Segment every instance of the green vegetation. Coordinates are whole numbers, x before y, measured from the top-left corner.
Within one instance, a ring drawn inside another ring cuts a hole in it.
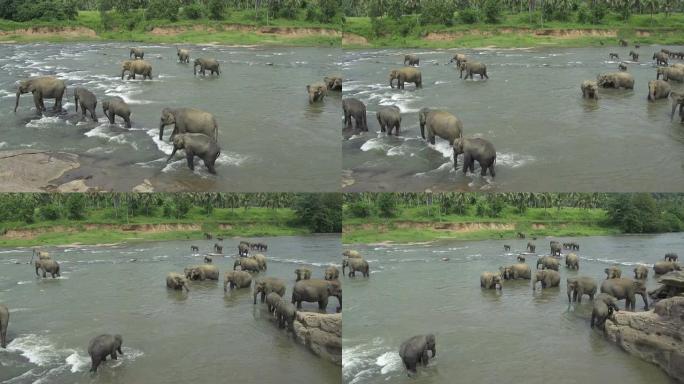
[[[76,243],[91,244],[103,244],[132,241],[187,239],[201,238],[205,232],[226,236],[273,236],[298,235],[319,232],[341,232],[341,194],[304,194],[282,193],[235,194],[217,193],[140,194],[130,193],[82,194],[26,194],[0,194],[0,247],[43,245],[55,245]]]
[[[344,220],[343,243],[371,243],[388,241],[401,242],[419,242],[445,238],[471,240],[514,238],[519,231],[531,236],[584,236],[611,235],[623,233],[656,233],[681,231],[684,227],[684,194],[599,194],[508,193],[492,194],[451,193],[432,194],[420,193],[394,193],[366,194],[344,194]]]

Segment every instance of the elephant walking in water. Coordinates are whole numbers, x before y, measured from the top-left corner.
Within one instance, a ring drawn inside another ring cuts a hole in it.
[[[457,157],[460,153],[464,155],[463,173],[467,174],[468,170],[474,173],[474,163],[477,161],[480,167],[482,177],[486,176],[488,170],[491,177],[495,177],[496,151],[492,143],[482,138],[470,138],[458,137],[453,143],[453,149],[454,169],[457,169]]]
[[[196,133],[177,134],[173,139],[173,149],[167,160],[167,164],[171,160],[179,149],[185,150],[187,165],[190,170],[194,170],[194,157],[196,156],[202,159],[209,173],[216,174],[215,163],[221,152],[219,147],[215,140],[204,134]],[[222,246],[215,244],[215,253],[223,253]]]
[[[122,348],[122,336],[118,335],[102,334],[92,339],[89,344],[88,351],[92,363],[90,371],[95,373],[101,363],[106,360],[107,356],[111,356],[112,360],[117,360],[117,352],[123,355]]]
[[[148,79],[152,80],[152,66],[149,62],[142,60],[127,60],[122,63],[121,79],[123,80],[125,72],[129,73],[127,80],[135,79],[137,74],[143,75],[143,80]]]
[[[114,96],[107,99],[102,102],[102,106],[103,112],[109,120],[110,124],[115,124],[115,117],[118,116],[124,119],[126,128],[131,128],[131,122],[130,117],[131,113],[130,109],[128,105],[122,98],[118,96]]]
[[[633,280],[629,278],[615,278],[613,279],[608,279],[603,281],[600,288],[602,293],[606,293],[614,297],[615,299],[620,300],[625,299],[625,309],[630,309],[634,311],[636,302],[635,297],[636,294],[641,295],[644,303],[644,309],[648,311],[648,302],[645,283],[641,280]]]
[[[250,288],[252,281],[252,277],[248,272],[242,271],[230,271],[224,273],[224,292],[227,292],[228,285],[230,289],[237,288],[235,289]]]
[[[462,63],[459,68],[460,70],[460,78],[468,79],[468,78],[473,79],[475,74],[479,74],[481,79],[489,79],[487,72],[487,67],[485,64],[478,62],[471,62],[467,61]],[[464,71],[466,74],[465,78],[463,76]]]
[[[416,373],[416,368],[419,363],[426,367],[430,358],[428,352],[432,352],[432,358],[436,357],[436,342],[434,334],[428,334],[426,335],[420,335],[411,337],[400,345],[399,354],[408,372],[409,376]]]
[[[381,132],[386,132],[391,136],[393,128],[395,131],[395,135],[398,136],[402,118],[401,113],[399,107],[393,105],[388,106],[384,106],[377,109],[376,116],[379,124],[381,128]]]
[[[655,101],[659,99],[666,99],[670,96],[671,92],[671,86],[667,81],[663,80],[650,80],[648,83],[648,90],[649,88],[648,97],[648,101]]]
[[[393,88],[393,82],[396,78],[397,81],[398,89],[404,89],[404,84],[407,82],[415,84],[416,88],[422,88],[422,76],[421,71],[415,68],[411,67],[407,67],[399,69],[395,69],[390,72],[389,79],[391,88]]]
[[[343,260],[342,267],[342,273],[345,274],[345,268],[349,268],[348,277],[355,277],[355,273],[358,271],[362,273],[364,277],[369,277],[369,266],[368,262],[361,258],[352,258]]]
[[[596,81],[586,80],[581,84],[581,88],[583,96],[583,98],[586,98],[598,100],[598,85]]]
[[[159,140],[163,140],[163,135],[164,127],[171,124],[175,125],[170,138],[172,142],[175,135],[185,133],[201,133],[218,142],[218,124],[213,114],[196,108],[164,108],[161,113],[159,130],[160,128]]]
[[[325,77],[324,78],[324,82],[326,85],[328,90],[335,91],[342,91],[343,83],[343,78],[340,76],[329,76]]]
[[[328,87],[325,83],[321,82],[315,82],[315,83],[307,85],[306,88],[308,95],[308,99],[310,104],[317,102],[322,101],[327,94]]]
[[[185,289],[189,293],[189,289],[186,277],[181,274],[173,272],[167,273],[166,282],[167,287],[176,290],[181,290]]]
[[[33,94],[34,103],[38,113],[41,114],[46,110],[44,103],[44,99],[55,99],[55,103],[53,107],[54,112],[62,112],[62,99],[66,91],[66,84],[63,80],[50,76],[45,76],[43,77],[36,77],[23,80],[18,83],[16,94],[16,101],[14,111],[15,113],[19,104],[19,100],[21,95],[29,92]]]
[[[576,302],[581,303],[582,296],[586,294],[593,300],[595,295],[597,291],[597,285],[596,280],[590,277],[584,276],[579,276],[577,277],[571,277],[566,279],[567,283],[567,296],[569,302]]]
[[[142,48],[131,48],[129,54],[129,58],[139,59],[143,59],[144,57],[144,52]]]
[[[344,120],[345,128],[350,129],[352,126],[352,117],[354,118],[355,124],[356,129],[362,131],[368,131],[366,107],[364,103],[357,99],[353,98],[345,98],[342,102],[343,109],[344,115]]]
[[[189,63],[190,57],[190,53],[188,49],[177,48],[177,56],[180,63],[185,63],[185,64]]]
[[[55,261],[51,259],[46,259],[40,260],[35,261],[35,268],[36,276],[40,277],[39,270],[42,271],[42,277],[45,278],[47,277],[46,273],[50,273],[52,278],[59,277],[60,275],[60,268],[59,264]]]
[[[213,58],[198,58],[194,61],[193,70],[195,75],[197,75],[197,71],[196,69],[199,65],[201,75],[204,76],[206,75],[206,70],[209,70],[211,75],[215,75],[220,76],[219,62]]]
[[[404,56],[404,60],[403,64],[406,65],[408,64],[410,66],[418,66],[420,61],[418,56],[414,54],[408,54]]]
[[[0,304],[0,347],[6,348],[7,344],[7,331],[10,314],[7,306]]]
[[[317,302],[321,311],[325,311],[327,307],[329,297],[333,296],[337,298],[339,303],[338,310],[342,308],[342,289],[339,281],[315,279],[311,279],[307,280],[300,280],[294,284],[291,302],[296,305],[299,310],[302,306],[301,304],[303,301],[310,302]]]
[[[437,136],[448,141],[452,146],[456,139],[462,137],[463,133],[463,124],[457,117],[447,111],[437,110],[432,110],[426,107],[419,110],[419,121],[421,132],[421,137],[426,140],[426,132],[427,134],[427,139],[433,146],[435,143],[435,137]]]
[[[591,320],[591,325],[592,329],[595,325],[604,331],[605,327],[605,322],[607,319],[612,317],[614,310],[615,312],[619,311],[617,304],[617,300],[612,296],[608,294],[600,293],[593,301],[593,306]]]
[[[622,88],[629,89],[633,89],[635,80],[633,75],[629,73],[625,72],[614,72],[610,73],[602,74],[597,77],[597,82],[598,86],[605,88],[613,88],[617,89]]]
[[[256,304],[258,295],[261,294],[261,302],[264,303],[266,295],[272,292],[276,293],[281,297],[285,296],[286,289],[285,282],[281,279],[270,277],[264,277],[258,279],[255,281],[253,290],[254,304]]]
[[[85,118],[87,112],[89,112],[93,121],[97,122],[98,120],[96,114],[97,98],[93,93],[86,89],[81,87],[74,88],[74,100],[76,112],[78,112],[79,104],[82,110],[82,117]]]

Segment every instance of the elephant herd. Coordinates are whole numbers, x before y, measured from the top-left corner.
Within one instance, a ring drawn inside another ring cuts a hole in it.
[[[342,91],[342,85],[343,81],[342,77],[334,75],[335,76],[328,76],[323,79],[325,80],[306,85],[306,89],[308,94],[308,99],[310,104],[322,101],[327,95],[329,91],[340,92]]]

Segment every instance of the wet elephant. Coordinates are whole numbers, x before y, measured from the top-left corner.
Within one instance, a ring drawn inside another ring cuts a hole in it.
[[[648,83],[648,101],[655,101],[659,99],[666,99],[670,96],[671,90],[671,86],[667,81],[661,80],[650,80]]]
[[[200,66],[200,71],[199,71],[202,76],[205,76],[207,70],[210,71],[210,74],[220,76],[220,64],[216,59],[212,58],[207,58],[201,57],[196,59],[195,60],[193,66],[194,75],[197,75],[197,67]]]
[[[376,116],[379,124],[381,128],[381,132],[386,132],[391,136],[393,128],[396,136],[398,136],[402,118],[400,110],[397,106],[392,105],[390,106],[383,106],[379,108],[376,112]]]
[[[526,247],[527,251],[532,252],[530,253],[535,253],[536,251],[536,245],[530,242],[528,242]]]
[[[15,107],[14,112],[18,109],[20,95],[28,93],[32,93],[36,110],[40,114],[46,111],[44,104],[44,99],[55,99],[55,103],[53,107],[54,112],[62,112],[62,99],[66,91],[66,84],[63,80],[50,76],[35,77],[19,81],[17,86]]]
[[[667,261],[659,261],[655,263],[654,262],[653,268],[654,272],[656,275],[660,275],[668,273],[672,271],[679,271],[682,269],[681,268],[677,262]]]
[[[152,80],[152,66],[149,62],[142,60],[127,60],[122,63],[121,79],[123,80],[125,72],[129,73],[127,79],[135,79],[137,75],[143,75],[143,80],[148,79]]]
[[[204,257],[204,262],[207,263],[213,263],[213,259],[212,256],[207,255],[205,256]]]
[[[422,88],[422,76],[421,71],[415,68],[411,67],[406,67],[404,68],[391,70],[389,77],[390,85],[393,89],[393,82],[396,78],[397,82],[398,89],[404,89],[406,82],[415,84],[416,88]]]
[[[330,266],[325,269],[324,275],[324,279],[327,280],[335,280],[339,279],[339,271],[337,267],[333,266]]]
[[[358,271],[362,273],[363,277],[369,277],[369,265],[367,261],[361,258],[354,258],[348,259],[343,260],[342,267],[342,273],[345,274],[345,268],[349,267],[348,277],[355,277],[355,273]]]
[[[662,76],[662,80],[669,81],[684,82],[684,68],[676,67],[658,67],[657,70],[657,80]]]
[[[311,270],[307,268],[296,268],[294,272],[296,276],[296,281],[305,280],[309,280],[311,277]]]
[[[670,261],[677,262],[678,258],[678,255],[675,253],[666,253],[664,257],[664,261]]]
[[[368,131],[366,107],[364,103],[357,99],[353,98],[346,98],[342,101],[342,105],[344,114],[344,120],[345,128],[350,129],[352,126],[352,117],[354,118],[355,124],[356,129],[362,131]]]
[[[432,334],[414,336],[405,341],[400,345],[399,354],[405,367],[410,375],[416,373],[416,368],[419,363],[426,367],[430,356],[428,352],[432,352],[432,358],[436,357],[436,343],[435,336]]]
[[[605,329],[605,322],[608,318],[612,317],[613,312],[619,311],[616,298],[608,294],[600,293],[593,301],[593,306],[591,320],[591,327],[597,326],[599,328],[603,330]]]
[[[253,294],[254,296],[254,305],[257,301],[257,295],[261,294],[261,302],[263,303],[266,295],[272,292],[276,293],[282,297],[285,295],[286,289],[285,282],[281,279],[270,277],[263,277],[256,280],[254,284]]]
[[[495,177],[496,151],[494,145],[487,140],[480,138],[472,138],[458,137],[453,143],[453,149],[454,169],[457,169],[457,157],[460,153],[464,155],[463,173],[467,174],[469,170],[474,173],[474,164],[477,160],[481,170],[480,174],[483,178],[489,170],[490,177]]]
[[[97,336],[90,341],[88,348],[88,354],[90,355],[92,364],[90,371],[95,373],[101,363],[106,360],[107,356],[111,356],[112,360],[117,360],[117,352],[122,355],[122,335],[117,335],[103,334],[98,336]]]
[[[579,257],[575,254],[574,253],[570,253],[566,255],[565,260],[566,268],[572,269],[575,270],[579,270],[579,265],[580,261]]]
[[[180,63],[183,63],[188,64],[190,60],[190,51],[187,49],[177,48],[177,56]]]
[[[61,276],[60,273],[60,268],[59,264],[55,261],[51,259],[45,260],[39,260],[35,261],[35,268],[36,276],[40,276],[39,271],[42,271],[42,277],[45,278],[47,277],[46,273],[50,273],[52,278]]]
[[[460,68],[462,63],[467,62],[468,60],[467,56],[463,54],[455,54],[449,62],[450,63],[455,62],[457,68]]]
[[[629,54],[634,62],[638,62],[639,58],[639,54],[638,53],[634,51],[630,51]]]
[[[194,157],[196,156],[202,159],[209,173],[216,174],[215,163],[221,153],[218,145],[214,139],[204,134],[198,133],[186,133],[182,134],[178,134],[173,137],[173,148],[172,152],[168,158],[167,163],[171,160],[180,148],[185,151],[188,168],[194,171]],[[222,253],[222,246],[216,244],[215,248],[217,253]]]
[[[77,113],[80,105],[82,112],[82,117],[85,118],[86,117],[86,113],[90,113],[92,120],[96,122],[98,121],[96,114],[97,98],[93,93],[86,89],[82,87],[76,87],[74,90],[74,97],[75,109]]]
[[[538,270],[540,265],[542,266],[542,269],[548,269],[558,271],[559,269],[559,261],[555,258],[551,256],[543,256],[537,260],[536,267]]]
[[[592,301],[597,291],[597,283],[595,279],[587,276],[579,276],[577,277],[571,277],[567,278],[567,296],[569,302],[576,302],[581,303],[582,295],[588,295]]]
[[[267,294],[265,300],[266,305],[269,312],[270,313],[274,314],[275,311],[277,306],[278,306],[282,299],[282,297],[276,293],[274,292],[270,292],[272,293]]]
[[[130,117],[131,113],[130,109],[128,105],[122,98],[118,96],[114,96],[104,100],[102,103],[102,107],[104,115],[108,118],[110,124],[115,124],[115,117],[118,116],[124,119],[126,128],[131,128],[131,122]]]
[[[257,254],[253,256],[250,257],[257,262],[260,271],[264,271],[267,270],[267,261],[266,257],[262,254]]]
[[[217,266],[210,264],[204,264],[200,265],[188,267],[184,270],[186,278],[193,280],[197,280],[201,281],[208,280],[219,280],[219,270]]]
[[[604,271],[606,275],[606,279],[611,279],[620,278],[622,272],[620,268],[616,266],[612,266],[604,269]]]
[[[530,266],[524,263],[518,263],[513,265],[505,267],[500,267],[500,273],[502,277],[506,280],[517,279],[531,279],[531,270]]]
[[[285,328],[289,330],[294,332],[294,321],[296,318],[297,309],[294,304],[288,302],[284,300],[280,300],[280,302],[276,305],[275,312],[279,328]]]
[[[7,306],[0,304],[0,347],[6,348],[7,344],[7,332],[8,324],[10,316],[9,310]]]
[[[325,83],[328,90],[333,91],[342,91],[343,85],[343,78],[340,76],[326,76],[328,77],[324,77],[324,83]]]
[[[129,54],[129,58],[138,59],[143,59],[144,57],[144,52],[142,48],[131,48]]]
[[[662,52],[655,52],[653,56],[653,60],[656,60],[656,65],[662,65],[667,66],[668,64],[668,55]]]
[[[229,271],[224,273],[224,292],[227,292],[227,288],[229,287],[232,289],[236,288],[237,289],[250,288],[252,281],[252,276],[248,272],[244,271]]]
[[[325,311],[328,304],[329,297],[336,297],[339,304],[338,308],[342,308],[342,289],[340,284],[338,281],[334,281],[318,279],[311,279],[307,280],[301,280],[295,283],[293,289],[291,302],[299,309],[302,307],[301,302],[317,302],[320,310]]]
[[[684,123],[684,93],[678,93],[673,91],[672,93],[671,91],[670,97],[672,100],[672,102],[671,121],[674,117],[674,115],[676,111],[677,107],[679,107],[679,114],[681,118],[681,122]]]
[[[634,89],[634,77],[632,74],[625,72],[615,72],[611,73],[600,74],[597,78],[597,83],[599,87],[606,88],[613,88],[618,89],[622,88],[629,89]]]
[[[488,272],[483,272],[480,277],[480,284],[481,288],[490,289],[503,289],[503,279],[500,273]]]
[[[586,98],[598,100],[599,96],[598,95],[598,85],[596,81],[587,80],[582,82],[581,86],[581,90],[583,95],[583,98]]]
[[[635,299],[635,295],[637,294],[641,295],[644,303],[644,309],[648,311],[648,303],[645,283],[640,280],[635,280],[628,278],[616,278],[612,279],[608,279],[603,281],[601,285],[601,292],[609,294],[619,300],[626,299],[625,309],[630,309],[634,311],[636,302]]]
[[[259,264],[258,263],[255,259],[240,257],[234,263],[233,271],[234,270],[238,267],[236,266],[240,266],[241,270],[244,271],[249,271],[257,273],[260,272]]]
[[[327,91],[328,89],[326,84],[322,82],[318,82],[311,84],[307,85],[306,88],[308,95],[308,99],[310,104],[321,101],[323,101],[324,97],[327,96]]]
[[[164,108],[161,113],[159,131],[159,140],[162,140],[164,127],[171,124],[175,125],[170,138],[172,142],[174,135],[185,133],[203,133],[218,142],[218,124],[213,114],[196,108]]]
[[[616,59],[614,60],[619,60],[619,55],[616,53],[609,53],[609,60]]]
[[[238,253],[240,257],[248,256],[250,248],[249,244],[244,242],[240,242],[238,246]]]
[[[175,290],[179,290],[186,289],[187,292],[189,292],[189,289],[186,277],[181,274],[173,272],[169,272],[166,277],[166,283],[167,287]]]
[[[559,286],[561,277],[559,271],[548,269],[536,271],[533,276],[532,283],[532,290],[536,289],[537,282],[541,282],[541,288],[544,289]]]
[[[647,279],[648,275],[648,268],[647,268],[643,265],[637,265],[639,266],[635,267],[633,271],[634,271],[635,279],[642,280],[643,280]]]
[[[471,61],[467,61],[460,64],[460,78],[466,79],[471,78],[469,79],[474,79],[474,74],[480,75],[480,79],[489,79],[487,72],[487,66],[480,62]],[[465,71],[465,77],[462,76]]]
[[[344,256],[348,258],[362,258],[362,256],[358,251],[354,250],[346,250],[341,254]]]
[[[455,116],[448,112],[440,110],[432,110],[428,108],[422,108],[419,112],[419,121],[422,139],[426,139],[426,132],[427,134],[427,139],[430,144],[435,144],[435,137],[437,136],[448,141],[451,146],[456,139],[462,137],[463,131],[463,123]]]
[[[562,245],[557,241],[551,241],[550,243],[550,247],[551,255],[554,256],[560,256],[562,251]]]
[[[418,66],[420,61],[419,57],[417,55],[411,54],[407,54],[404,56],[404,60],[403,64],[406,65],[408,64],[410,66]]]

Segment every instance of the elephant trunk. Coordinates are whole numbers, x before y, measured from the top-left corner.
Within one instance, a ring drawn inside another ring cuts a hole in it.
[[[21,95],[21,91],[19,90],[17,90],[16,95],[16,101],[14,111],[15,113],[17,109],[19,104],[19,100]],[[674,106],[673,108],[673,115],[674,113]]]
[[[78,96],[75,92],[74,96],[75,110],[77,113],[78,111]]]
[[[185,288],[186,292],[189,292],[189,288],[186,281],[185,283],[184,281],[183,286]]]
[[[393,87],[393,78],[390,77],[390,85],[392,89]]]
[[[197,74],[196,69],[197,65],[196,63],[193,67],[193,72],[195,76]]]
[[[672,121],[678,104],[676,100],[674,100],[672,104],[671,119]],[[18,95],[17,97],[17,105],[18,103]],[[15,106],[15,110],[16,112],[16,108]]]
[[[121,74],[121,78],[123,81],[125,71],[125,70],[126,69],[122,70]]]
[[[163,132],[165,125],[163,122],[159,124],[161,125],[160,126],[159,128],[160,132],[159,135],[159,139],[160,141],[163,140]]]

